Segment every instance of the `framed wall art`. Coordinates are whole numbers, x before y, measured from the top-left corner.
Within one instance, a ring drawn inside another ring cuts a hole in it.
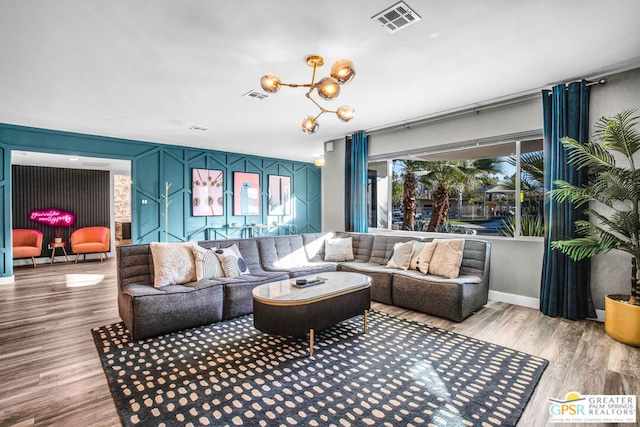
[[[276,216],[291,215],[291,178],[286,176],[269,175],[268,189],[269,205],[268,214]]]
[[[224,214],[223,179],[223,172],[220,170],[192,169],[192,198],[193,216],[218,216]]]
[[[234,215],[242,215],[251,216],[260,215],[260,175],[255,173],[234,172]]]

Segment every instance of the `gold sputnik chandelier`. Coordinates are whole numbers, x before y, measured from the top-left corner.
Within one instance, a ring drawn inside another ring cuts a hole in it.
[[[335,62],[331,68],[330,77],[325,77],[316,82],[316,69],[324,64],[324,59],[319,56],[309,56],[306,61],[309,66],[313,68],[313,72],[311,83],[307,84],[297,84],[283,83],[277,75],[269,73],[263,76],[260,81],[262,89],[269,93],[274,93],[278,92],[281,86],[296,87],[308,87],[309,89],[305,96],[320,109],[320,113],[316,116],[309,115],[304,117],[301,123],[302,131],[309,134],[315,133],[319,127],[317,120],[319,116],[325,113],[335,113],[338,118],[344,122],[350,121],[354,116],[355,111],[353,107],[345,105],[341,106],[336,110],[327,110],[310,96],[315,89],[320,97],[326,100],[332,100],[338,96],[340,92],[340,85],[344,85],[352,80],[356,73],[353,63],[347,59],[342,59]]]

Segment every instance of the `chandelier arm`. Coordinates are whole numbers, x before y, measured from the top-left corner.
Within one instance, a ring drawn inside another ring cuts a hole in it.
[[[321,111],[320,115],[321,114],[329,112],[335,112],[326,109],[323,107],[315,100],[310,96],[310,92],[305,95],[311,102],[313,102]]]
[[[311,100],[310,95],[312,92],[316,87],[315,81],[318,64],[317,61],[313,63],[313,70],[311,82],[309,85],[304,85],[305,87],[309,87],[309,90],[306,95]],[[317,105],[322,109],[317,103],[315,104]]]
[[[300,84],[286,83],[280,82],[281,87],[282,86],[293,87],[309,87],[312,89],[316,86],[309,84]]]

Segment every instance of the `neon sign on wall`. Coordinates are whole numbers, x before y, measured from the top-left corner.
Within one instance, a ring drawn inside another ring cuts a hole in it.
[[[75,214],[55,209],[49,209],[47,210],[37,210],[30,213],[30,219],[40,223],[48,225],[54,227],[67,227],[72,225],[75,221]]]

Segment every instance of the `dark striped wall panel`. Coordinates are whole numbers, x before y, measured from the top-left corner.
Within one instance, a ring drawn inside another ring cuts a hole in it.
[[[12,165],[12,227],[37,229],[43,232],[43,244],[46,248],[47,242],[53,241],[54,236],[52,227],[33,221],[28,217],[33,210],[58,209],[76,214],[76,223],[69,228],[63,228],[63,240],[68,241],[72,231],[79,228],[91,226],[110,226],[110,175],[108,171],[88,170]]]

